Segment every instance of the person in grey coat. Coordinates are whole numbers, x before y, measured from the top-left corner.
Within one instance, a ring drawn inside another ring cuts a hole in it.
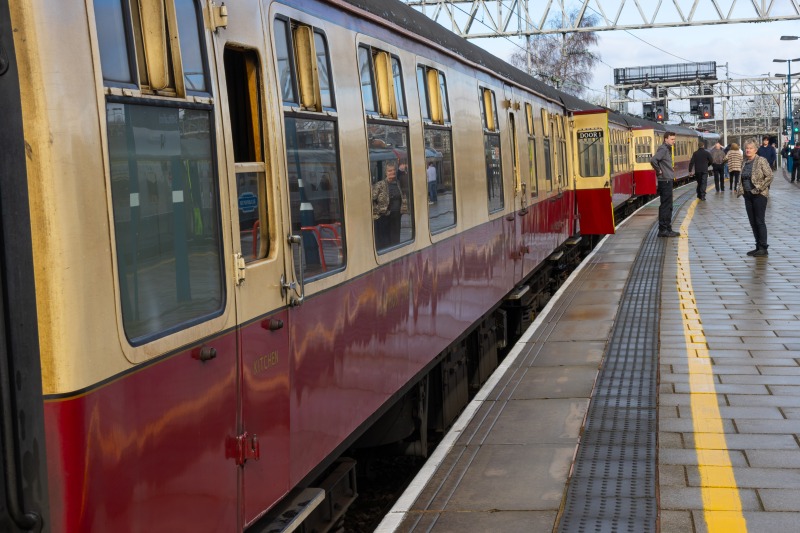
[[[650,161],[651,166],[655,169],[657,180],[657,190],[660,199],[659,216],[659,237],[676,237],[681,234],[672,230],[673,191],[674,171],[672,148],[675,142],[676,136],[674,132],[667,131],[664,135],[664,141]]]

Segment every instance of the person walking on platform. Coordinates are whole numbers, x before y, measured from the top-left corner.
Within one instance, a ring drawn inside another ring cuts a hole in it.
[[[735,191],[738,186],[741,169],[742,166],[743,154],[738,144],[734,142],[730,146],[725,158],[725,162],[729,171],[730,182],[729,183],[731,191]]]
[[[705,148],[705,141],[700,140],[698,144],[698,148],[691,158],[688,169],[689,176],[695,175],[697,183],[696,193],[699,200],[704,201],[706,200],[707,179],[709,166],[713,163],[712,156]]]
[[[777,163],[777,153],[775,147],[770,144],[769,140],[769,136],[764,136],[762,140],[762,144],[757,151],[757,155],[766,159],[772,169],[776,169]]]
[[[657,190],[660,198],[659,217],[659,226],[658,237],[676,237],[681,234],[672,230],[673,191],[674,173],[672,150],[676,137],[674,132],[667,131],[664,135],[664,141],[650,161],[651,166],[655,169],[657,178]]]
[[[768,255],[767,231],[765,216],[769,193],[769,189],[773,178],[773,172],[767,159],[757,154],[757,148],[755,139],[748,139],[744,144],[744,155],[740,185],[736,192],[736,197],[744,195],[745,205],[748,218],[756,243],[756,248],[746,253],[749,256],[761,257]]]
[[[712,169],[713,168],[715,188],[716,192],[724,192],[725,188],[724,173],[724,166],[725,152],[719,142],[717,142],[711,151],[711,157],[713,161]]]
[[[796,144],[790,153],[791,157],[793,161],[793,165],[791,177],[791,183],[796,181],[800,184],[800,144]]]

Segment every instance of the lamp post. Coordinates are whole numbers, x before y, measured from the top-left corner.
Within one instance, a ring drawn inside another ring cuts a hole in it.
[[[796,61],[800,61],[800,57],[793,59],[773,59],[772,63],[786,63],[786,65],[789,69],[789,73],[786,77],[786,90],[788,94],[787,98],[786,113],[786,125],[789,126],[789,144],[794,147],[794,126],[792,123],[792,63]],[[787,164],[790,172],[792,169],[792,158],[787,158]],[[794,39],[784,39],[784,37],[791,37],[785,34],[780,40],[788,41]]]

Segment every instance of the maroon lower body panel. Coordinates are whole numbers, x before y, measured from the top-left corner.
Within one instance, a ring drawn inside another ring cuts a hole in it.
[[[324,460],[456,338],[491,309],[508,292],[572,234],[575,197],[569,192],[534,204],[524,213],[501,217],[307,299],[302,306],[283,310],[203,343],[216,349],[217,357],[204,363],[193,357],[199,345],[141,367],[72,397],[48,397],[45,406],[52,531],[75,533],[90,531],[141,532],[179,531],[206,532],[233,531],[259,517]],[[281,319],[287,327],[272,332],[268,319]],[[237,437],[246,444],[258,445],[258,451],[237,449]]]
[[[602,235],[613,234],[615,231],[615,225],[611,191],[605,187],[601,189],[587,189],[576,191],[577,199],[578,211],[580,215],[580,233],[586,235]]]
[[[634,193],[639,196],[649,195],[653,195],[657,193],[657,183],[655,171],[654,169],[642,170],[634,171]]]

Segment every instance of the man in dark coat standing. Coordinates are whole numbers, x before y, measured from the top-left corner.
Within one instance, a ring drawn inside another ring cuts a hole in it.
[[[769,136],[764,136],[762,140],[762,145],[758,149],[756,155],[763,157],[767,160],[771,168],[774,170],[777,168],[777,153],[775,148],[770,144],[769,140]]]
[[[672,152],[672,148],[675,142],[676,136],[674,132],[667,131],[664,135],[664,141],[650,161],[651,166],[655,169],[657,180],[657,190],[660,199],[659,216],[659,237],[676,237],[681,234],[672,230],[673,191],[674,175],[674,169]]]
[[[706,195],[708,172],[709,166],[713,164],[713,159],[711,155],[705,148],[705,141],[700,140],[698,148],[693,154],[689,164],[688,171],[689,176],[695,175],[697,183],[696,193],[699,200],[706,201]]]

